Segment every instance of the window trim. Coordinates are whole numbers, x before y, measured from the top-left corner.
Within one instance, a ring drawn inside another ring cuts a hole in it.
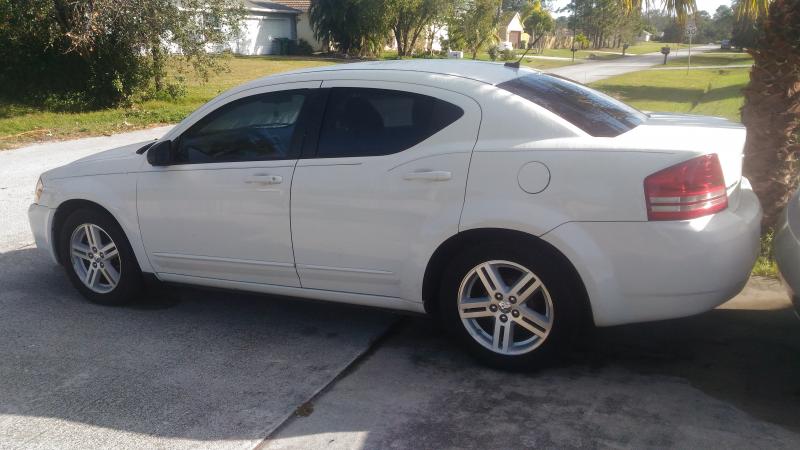
[[[180,133],[173,141],[170,149],[172,164],[177,166],[219,164],[226,164],[255,162],[288,161],[300,159],[308,116],[310,101],[316,98],[315,91],[320,90],[313,88],[294,88],[256,93],[238,98],[223,104],[201,117]],[[230,107],[262,97],[278,94],[284,94],[290,92],[302,92],[307,94],[295,124],[295,131],[288,149],[286,157],[270,159],[256,159],[245,161],[206,161],[200,162],[178,161],[177,156],[179,147],[187,133],[205,125],[216,118]]]

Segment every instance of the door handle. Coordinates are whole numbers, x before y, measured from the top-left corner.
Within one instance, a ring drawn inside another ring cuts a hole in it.
[[[282,183],[283,177],[278,175],[260,174],[256,174],[252,176],[245,179],[245,183],[249,184],[266,185],[273,185]]]
[[[420,171],[407,173],[403,178],[406,180],[412,180],[435,181],[446,181],[452,179],[452,173],[449,171],[433,170],[428,171]]]

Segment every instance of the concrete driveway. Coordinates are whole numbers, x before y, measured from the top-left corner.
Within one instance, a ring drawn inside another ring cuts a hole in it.
[[[719,309],[693,318],[597,330],[556,367],[529,374],[502,373],[476,365],[425,319],[335,305],[186,289],[146,298],[134,308],[106,308],[87,303],[74,292],[59,269],[32,247],[25,214],[38,172],[104,147],[142,140],[164,133],[161,129],[111,137],[42,145],[0,153],[0,402],[0,448],[486,448],[555,447],[800,448],[800,326],[776,282],[755,280],[740,296]]]

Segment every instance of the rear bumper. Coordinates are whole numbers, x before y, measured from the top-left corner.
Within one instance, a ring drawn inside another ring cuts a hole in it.
[[[52,260],[58,265],[58,262],[55,251],[54,243],[52,241],[52,222],[55,210],[38,204],[32,204],[29,208],[28,212],[29,222],[35,241],[37,248],[46,251]]]
[[[642,222],[575,222],[563,224],[542,237],[561,250],[572,262],[581,276],[589,296],[596,326],[606,326],[690,316],[713,308],[738,294],[747,282],[760,247],[761,207],[747,180],[743,179],[740,201],[733,210],[729,209],[714,215],[686,221]]]

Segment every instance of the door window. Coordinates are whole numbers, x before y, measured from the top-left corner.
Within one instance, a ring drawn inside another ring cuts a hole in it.
[[[290,90],[256,95],[235,101],[223,106],[202,119],[183,134],[179,140],[175,157],[176,163],[184,164],[292,159],[296,157],[298,145],[295,141],[299,117],[308,96],[308,90]]]
[[[430,137],[457,120],[463,115],[463,110],[457,106],[429,96],[402,91],[360,88],[333,88],[329,98],[321,130],[317,156],[322,158],[385,155],[400,152],[414,146]]]

